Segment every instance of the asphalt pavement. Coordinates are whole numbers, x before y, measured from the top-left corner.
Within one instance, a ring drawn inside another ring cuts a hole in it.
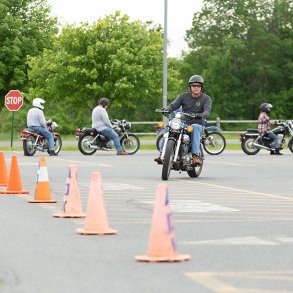
[[[191,178],[184,172],[171,171],[169,181],[161,181],[162,166],[154,163],[157,151],[139,151],[133,156],[116,156],[114,152],[98,152],[91,156],[85,156],[77,151],[63,151],[55,158],[39,152],[33,157],[23,156],[21,151],[4,151],[5,163],[9,170],[13,155],[17,157],[23,190],[29,190],[29,194],[17,195],[0,194],[0,293],[77,293],[81,292],[92,293],[100,292],[185,293],[251,292],[274,293],[293,292],[293,191],[292,170],[293,154],[286,149],[283,156],[271,156],[265,150],[254,156],[245,155],[242,151],[225,151],[220,155],[212,156],[206,154],[202,174],[197,178]],[[101,176],[105,206],[109,227],[118,231],[116,235],[98,235],[87,236],[77,234],[75,229],[85,227],[85,218],[66,219],[56,218],[52,214],[61,212],[66,199],[69,170],[71,166],[77,167],[77,179],[82,211],[87,214],[92,172],[98,172]],[[191,259],[181,262],[138,262],[135,257],[149,252],[152,227],[163,225],[167,217],[169,222],[159,243],[174,244],[176,254],[189,254]],[[39,159],[45,155],[51,196],[58,202],[32,204],[27,201],[35,196],[37,175],[39,171]],[[167,212],[158,221],[153,218],[158,188],[162,183],[168,190]]]

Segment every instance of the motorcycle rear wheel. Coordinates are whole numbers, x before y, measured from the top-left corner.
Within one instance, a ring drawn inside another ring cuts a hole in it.
[[[135,154],[139,149],[140,147],[140,141],[138,137],[134,134],[128,134],[128,137],[124,136],[121,138],[120,142],[122,147],[124,151],[128,152],[129,155]]]
[[[78,140],[78,148],[81,153],[85,155],[91,155],[93,154],[98,150],[90,147],[90,143],[91,143],[94,137],[90,135],[86,134],[82,135],[81,135]]]
[[[212,131],[214,132],[209,132],[208,136],[204,137],[203,137],[202,141],[203,143],[203,147],[206,152],[211,155],[216,155],[220,154],[225,150],[226,146],[226,141],[223,135],[223,134],[220,133],[216,131]]]
[[[157,138],[156,143],[156,147],[159,152],[160,150],[161,143],[163,143],[163,139],[164,133],[161,133]]]
[[[164,157],[162,170],[162,174],[161,176],[162,180],[168,180],[169,176],[173,164],[172,160],[173,161],[175,153],[175,141],[173,140],[168,140],[166,147],[165,155]]]
[[[252,146],[252,144],[255,140],[255,138],[247,137],[241,141],[241,147],[244,153],[246,153],[248,155],[253,155],[257,154],[260,150],[260,148]]]
[[[35,146],[34,148],[35,142],[36,140],[34,136],[31,136],[29,137],[25,140],[23,141],[23,145],[24,155],[27,156],[33,156],[36,152]]]

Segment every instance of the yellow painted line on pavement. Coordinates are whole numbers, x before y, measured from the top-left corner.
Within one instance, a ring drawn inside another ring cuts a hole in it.
[[[293,275],[293,271],[256,271],[234,272],[191,272],[185,273],[185,275],[204,287],[209,289],[216,293],[226,293],[230,292],[237,293],[259,293],[263,292],[270,293],[279,293],[292,292]],[[233,286],[229,284],[229,280],[233,281],[238,280],[242,280],[245,279],[245,287],[236,287],[234,284]],[[249,280],[261,280],[261,287],[253,288],[253,285],[249,285]],[[272,282],[281,285],[284,284],[284,281],[287,282],[287,289],[283,285],[281,289],[271,289]],[[221,278],[224,279],[222,282]]]
[[[275,194],[258,192],[253,191],[249,190],[241,189],[230,187],[219,185],[207,183],[197,182],[199,181],[193,182],[185,180],[183,180],[190,184],[193,184],[205,186],[217,188],[224,190],[227,190],[235,192],[239,192],[248,194],[252,195],[256,195],[265,196],[277,199],[281,199],[291,201],[293,201],[293,196],[292,198]]]
[[[54,157],[54,161],[61,161],[68,162],[70,164],[75,164],[73,163],[84,165],[95,166],[108,167],[112,167],[111,165],[98,163],[96,162],[89,162],[73,160],[58,158]]]

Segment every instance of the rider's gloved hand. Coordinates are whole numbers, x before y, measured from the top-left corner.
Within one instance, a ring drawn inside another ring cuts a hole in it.
[[[202,119],[204,117],[202,113],[195,113],[194,118],[197,119]]]

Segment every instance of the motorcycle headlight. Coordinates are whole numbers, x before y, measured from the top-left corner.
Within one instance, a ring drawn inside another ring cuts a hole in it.
[[[130,129],[131,127],[131,123],[130,122],[126,122],[125,125],[125,129]]]
[[[176,118],[175,117],[172,121],[171,119],[170,126],[171,128],[175,130],[179,130],[182,126],[182,121],[180,119]]]

